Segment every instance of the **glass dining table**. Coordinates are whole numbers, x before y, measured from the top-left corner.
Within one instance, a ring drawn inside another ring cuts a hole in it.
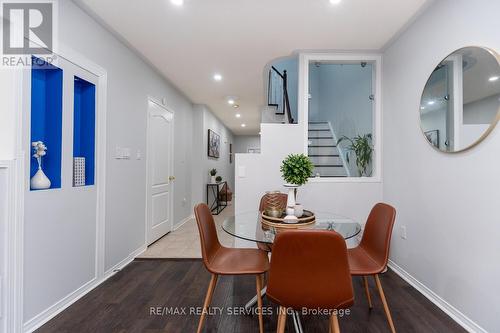
[[[256,211],[237,214],[229,217],[224,220],[222,226],[223,230],[229,234],[237,238],[258,243],[273,244],[277,231],[275,227],[262,227],[260,212]],[[316,222],[313,224],[304,228],[320,230],[327,230],[336,231],[347,240],[356,236],[361,232],[361,225],[349,218],[332,213],[322,212],[315,212]]]
[[[222,228],[225,232],[239,239],[269,245],[273,243],[276,235],[279,231],[272,227],[263,226],[261,222],[261,212],[255,211],[239,213],[229,217],[223,221]],[[315,223],[304,228],[319,230],[328,230],[335,231],[341,235],[346,240],[350,239],[356,236],[361,232],[361,225],[350,218],[332,213],[324,212],[315,212]],[[295,331],[299,333],[303,332],[300,318],[298,312],[294,311],[292,315]],[[257,300],[257,295],[244,305],[247,310],[255,304]],[[267,287],[264,287],[261,292],[262,297],[265,295]]]

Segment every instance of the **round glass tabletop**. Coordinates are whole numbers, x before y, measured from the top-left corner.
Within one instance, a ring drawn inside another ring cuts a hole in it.
[[[260,221],[260,212],[255,211],[239,214],[226,218],[222,225],[223,230],[235,237],[250,241],[272,244],[276,233],[276,229],[272,227],[268,229],[264,229]],[[330,213],[319,212],[315,212],[316,218],[316,223],[308,227],[308,229],[327,230],[332,230],[337,232],[346,239],[354,237],[360,233],[361,229],[360,224],[349,218]]]

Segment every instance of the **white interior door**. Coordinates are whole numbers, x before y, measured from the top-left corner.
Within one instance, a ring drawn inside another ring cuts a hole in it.
[[[148,245],[160,238],[172,230],[172,219],[173,213],[172,209],[173,195],[173,149],[173,113],[169,111],[162,106],[151,100],[149,101],[148,124],[148,142],[148,161],[149,167],[148,196],[147,237]]]

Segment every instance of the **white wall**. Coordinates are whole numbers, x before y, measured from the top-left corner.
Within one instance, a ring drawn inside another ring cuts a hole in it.
[[[191,215],[191,196],[192,103],[170,83],[166,81],[136,55],[70,1],[59,1],[59,33],[60,43],[74,50],[106,70],[108,75],[107,94],[107,143],[105,253],[105,269],[109,270],[145,244],[146,158],[146,124],[148,95],[161,100],[164,96],[168,108],[175,112],[175,133],[174,170],[176,178],[174,202],[174,224]],[[69,222],[58,230],[45,229],[33,224],[26,225],[26,234],[32,236],[36,233],[37,242],[26,242],[25,247],[25,284],[30,287],[25,290],[24,299],[24,322],[30,320],[75,290],[74,281],[87,281],[90,272],[84,271],[76,278],[69,281],[66,262],[70,260],[77,263],[83,258],[70,256],[68,247],[78,246],[79,236]],[[114,158],[116,146],[131,148],[133,158],[129,160],[118,160]],[[44,244],[52,244],[55,250],[48,253],[43,252]],[[50,265],[36,265],[44,260],[44,255],[50,255]],[[143,157],[138,160],[134,158],[137,151],[141,151]],[[63,241],[57,242],[63,231],[66,236]],[[64,202],[61,202],[61,214],[68,214],[64,210]]]
[[[395,206],[398,212],[391,252],[391,259],[442,298],[489,332],[499,332],[498,299],[500,292],[500,243],[497,238],[500,232],[498,201],[500,194],[500,174],[498,170],[500,162],[500,132],[498,127],[483,143],[469,151],[451,155],[437,152],[427,143],[420,130],[419,121],[419,107],[421,94],[427,79],[441,59],[456,49],[469,45],[483,45],[500,51],[500,22],[498,18],[500,2],[488,0],[441,0],[432,5],[411,27],[386,49],[384,56],[384,200]],[[401,225],[407,226],[407,241],[398,237]]]
[[[194,105],[194,116],[193,157],[193,176],[192,185],[193,199],[192,204],[194,205],[200,202],[206,202],[206,184],[210,181],[209,171],[213,168],[217,169],[217,175],[220,175],[227,182],[229,187],[234,190],[234,162],[229,164],[229,144],[234,142],[234,138],[233,134],[211,111],[206,105]],[[207,151],[208,143],[208,130],[210,129],[220,135],[221,142],[219,158],[208,157]]]
[[[285,124],[261,124],[261,154],[236,154],[236,167],[235,171],[236,193],[245,193],[245,195],[237,195],[235,199],[235,212],[239,213],[257,210],[261,197],[266,191],[275,190],[285,192],[283,180],[279,169],[282,161],[289,153],[304,153],[304,127],[300,124],[293,125]],[[378,182],[353,182],[336,180],[335,182],[319,182],[313,179],[298,189],[298,200],[308,209],[335,213],[350,217],[363,224],[370,210],[374,204],[382,200],[382,184]]]
[[[15,153],[16,125],[15,100],[13,97],[16,93],[14,81],[15,79],[15,72],[11,69],[0,69],[0,101],[2,101],[0,109],[0,160],[10,160],[14,159]]]
[[[249,148],[259,148],[260,150],[260,136],[258,135],[256,136],[238,135],[234,137],[233,149],[233,153],[247,153]]]
[[[498,111],[500,107],[500,94],[495,95],[491,96],[464,105],[463,114],[463,124],[490,124],[496,117]]]

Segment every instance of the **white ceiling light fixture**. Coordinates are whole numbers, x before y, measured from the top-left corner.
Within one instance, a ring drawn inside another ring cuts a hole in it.
[[[489,80],[490,82],[494,82],[499,80],[500,78],[500,76],[492,76],[494,77],[490,77]]]
[[[434,105],[435,103],[436,102],[432,100],[427,103],[429,105]]]
[[[220,82],[222,79],[222,75],[218,73],[216,73],[213,75],[213,79],[218,82]],[[180,0],[175,0],[178,1]]]
[[[227,103],[231,105],[235,104],[235,100],[231,98],[229,98],[227,102],[229,102]]]
[[[173,5],[178,6],[182,6],[184,4],[184,0],[170,0]]]
[[[235,104],[234,103],[233,108],[239,108],[239,104]]]
[[[337,5],[341,3],[341,0],[329,0],[330,4]]]
[[[236,118],[240,118],[241,116],[242,115],[238,113],[236,114],[235,115]]]
[[[241,127],[245,128],[243,127],[246,127],[246,125],[247,124],[243,123],[242,122]]]

